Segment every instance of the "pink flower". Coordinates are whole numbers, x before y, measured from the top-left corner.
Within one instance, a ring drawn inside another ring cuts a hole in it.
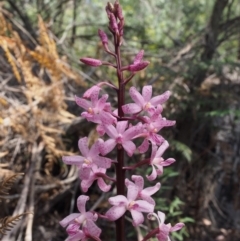
[[[156,106],[160,104],[162,104],[168,99],[170,95],[170,91],[167,91],[161,95],[151,98],[152,96],[152,86],[148,85],[149,86],[144,86],[142,91],[142,95],[137,91],[135,87],[131,87],[129,93],[132,99],[135,103],[130,103],[123,106],[122,107],[123,112],[126,114],[135,114],[140,112],[144,110],[150,112],[150,113],[154,111]]]
[[[164,225],[165,219],[165,214],[162,212],[158,211],[158,215],[157,215],[154,213],[152,213],[148,214],[148,218],[151,219],[153,215],[154,216],[157,218],[159,225],[159,232],[156,236],[158,240],[159,241],[171,241],[169,237],[169,233],[172,232],[177,231],[181,229],[185,226],[184,223],[178,223],[174,226],[172,227],[170,223],[166,225],[165,223]]]
[[[147,151],[149,146],[149,141],[154,145],[160,145],[163,143],[164,139],[161,135],[157,134],[163,127],[173,126],[175,123],[175,121],[167,120],[161,116],[162,108],[159,104],[153,113],[150,117],[145,116],[143,117],[145,122],[144,126],[145,128],[145,134],[141,135],[144,136],[145,136],[145,140],[143,142],[138,148],[141,154]]]
[[[103,128],[110,138],[110,139],[103,143],[101,147],[100,146],[100,151],[102,155],[106,155],[108,153],[113,150],[113,149],[117,144],[121,144],[122,146],[126,151],[129,156],[132,156],[136,148],[135,144],[131,141],[135,136],[139,135],[142,131],[142,125],[133,126],[129,128],[125,131],[127,127],[128,123],[128,121],[118,121],[115,128],[113,125],[103,125]]]
[[[81,58],[80,61],[87,65],[93,66],[94,67],[101,66],[102,65],[102,61],[97,59],[91,58]]]
[[[114,221],[120,218],[127,210],[131,213],[133,220],[132,224],[134,225],[132,226],[137,226],[144,222],[144,217],[142,213],[142,212],[149,213],[149,212],[153,212],[154,208],[154,205],[144,200],[136,200],[138,196],[139,190],[137,186],[135,185],[130,185],[126,188],[128,188],[127,197],[120,195],[115,196],[108,199],[110,204],[113,205],[106,213],[105,216],[111,220],[112,221]]]
[[[169,147],[169,143],[165,140],[162,145],[158,148],[156,145],[152,145],[152,151],[150,161],[150,163],[148,164],[152,165],[152,171],[151,175],[147,176],[149,175],[146,176],[148,180],[152,181],[156,179],[157,175],[162,175],[164,166],[168,166],[175,162],[175,159],[171,158],[169,158],[166,160],[165,161],[162,157],[162,155],[167,148]]]
[[[79,168],[80,176],[83,179],[88,179],[90,174],[91,169],[93,165],[97,165],[99,167],[105,168],[109,168],[111,165],[112,160],[108,158],[100,156],[99,155],[100,151],[99,149],[103,141],[103,140],[100,139],[95,143],[92,146],[89,151],[88,144],[88,139],[89,138],[86,137],[79,139],[78,144],[79,149],[82,154],[82,156],[63,156],[63,162],[69,165],[75,165]]]
[[[99,187],[103,192],[108,192],[110,190],[111,186],[112,185],[107,185],[104,180],[103,177],[105,175],[106,171],[107,170],[103,168],[99,168],[95,165],[94,164],[90,170],[90,172],[88,178],[83,179],[81,177],[79,178],[83,180],[81,182],[81,187],[83,191],[83,192],[87,192],[89,188],[93,183],[96,179]]]
[[[87,201],[89,200],[89,197],[84,195],[82,195],[78,197],[77,202],[77,206],[80,213],[73,213],[69,215],[59,222],[62,227],[65,227],[71,224],[75,224],[76,225],[71,225],[68,230],[68,232],[70,235],[75,233],[77,229],[77,227],[84,227],[88,228],[89,227],[93,228],[98,229],[94,222],[96,221],[98,217],[97,214],[93,214],[92,212],[86,212],[85,206]]]
[[[90,239],[88,238],[93,238],[91,237],[97,238],[99,237],[101,233],[101,229],[94,225],[88,225],[87,227],[83,227],[83,229],[81,230],[79,230],[79,225],[71,224],[67,227],[67,229],[66,230],[69,236],[65,241],[86,241]]]
[[[138,189],[138,194],[137,198],[142,199],[150,203],[151,204],[155,205],[155,202],[153,198],[151,198],[151,194],[152,195],[157,192],[160,188],[161,185],[158,181],[155,186],[151,187],[146,187],[148,188],[143,189],[144,185],[144,181],[143,177],[136,175],[132,175],[132,179],[135,183],[132,182],[128,179],[125,180],[125,185],[128,187],[130,185],[136,186]]]
[[[109,102],[106,102],[108,96],[107,94],[103,95],[99,100],[98,98],[100,89],[96,88],[91,91],[89,95],[91,96],[91,101],[75,96],[75,100],[78,105],[88,111],[82,113],[81,116],[85,118],[89,121],[99,124],[103,123],[110,124],[116,122],[116,118],[111,114],[111,106]]]

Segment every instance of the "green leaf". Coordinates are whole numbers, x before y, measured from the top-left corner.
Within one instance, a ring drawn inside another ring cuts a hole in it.
[[[172,145],[177,151],[182,153],[182,154],[187,160],[189,163],[192,159],[192,151],[188,146],[181,142],[175,140],[171,142]]]

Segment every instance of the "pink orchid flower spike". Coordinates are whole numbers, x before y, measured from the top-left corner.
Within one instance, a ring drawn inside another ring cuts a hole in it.
[[[108,169],[111,165],[112,160],[108,158],[100,156],[99,155],[100,151],[99,149],[103,142],[104,141],[100,139],[92,145],[92,146],[89,151],[88,144],[88,139],[89,138],[85,137],[80,139],[79,138],[78,145],[79,149],[82,155],[83,156],[63,156],[62,161],[63,159],[63,162],[69,165],[75,165],[79,168],[79,172],[81,179],[88,179],[90,174],[91,169],[93,165],[97,165],[99,167],[103,168]]]
[[[111,114],[111,104],[105,101],[109,98],[107,94],[104,95],[99,99],[98,100],[100,88],[94,88],[88,93],[87,94],[88,98],[89,96],[91,97],[91,101],[75,96],[75,100],[77,104],[88,112],[82,112],[81,116],[85,118],[89,121],[99,124],[103,123],[110,124],[114,123],[116,122],[116,118]]]
[[[155,201],[154,200],[151,196],[152,195],[158,191],[160,189],[161,185],[159,182],[155,184],[155,186],[144,188],[146,189],[143,189],[144,185],[144,180],[142,176],[134,175],[133,174],[131,178],[134,182],[134,183],[132,182],[128,179],[125,180],[125,184],[128,188],[131,185],[136,186],[138,189],[138,194],[137,198],[140,199],[142,199],[150,203],[151,204],[155,205]]]
[[[135,144],[132,141],[132,139],[141,133],[142,133],[142,125],[138,125],[134,126],[131,127],[126,130],[126,129],[128,125],[128,121],[118,121],[115,128],[113,125],[104,125],[103,127],[105,131],[110,138],[104,143],[102,145],[100,149],[102,155],[105,155],[114,149],[114,148],[117,144],[121,144],[129,156],[132,156],[136,148]]]
[[[139,188],[135,185],[130,185],[126,187],[128,188],[127,197],[120,195],[115,196],[108,199],[110,204],[114,206],[110,208],[105,215],[106,217],[112,221],[114,221],[120,218],[127,210],[131,213],[133,220],[132,224],[134,225],[132,226],[137,226],[143,223],[144,219],[142,212],[148,213],[153,211],[149,211],[154,209],[154,205],[144,200],[136,200],[138,196],[139,192]]]
[[[151,175],[147,176],[149,175],[146,176],[149,181],[152,181],[156,179],[157,175],[162,175],[163,173],[163,168],[164,166],[168,166],[175,162],[175,159],[171,158],[169,158],[165,160],[162,157],[163,154],[165,150],[169,147],[169,143],[165,140],[162,145],[158,148],[156,145],[152,145],[152,152],[149,164],[152,166],[152,171]]]
[[[71,224],[76,224],[73,227],[72,225],[69,227],[69,231],[73,229],[74,230],[76,230],[76,226],[81,227],[91,228],[95,227],[96,231],[97,230],[99,229],[94,222],[96,221],[98,217],[97,214],[93,214],[92,212],[86,212],[85,206],[87,201],[89,200],[89,197],[84,195],[82,195],[78,197],[77,202],[77,206],[80,213],[73,213],[69,215],[59,222],[62,227],[65,227]]]
[[[153,216],[157,218],[159,225],[159,232],[156,236],[158,240],[159,241],[171,241],[170,237],[169,236],[170,233],[173,232],[177,231],[181,229],[185,226],[183,223],[178,223],[172,227],[170,223],[168,224],[164,224],[165,220],[165,214],[162,212],[158,211],[158,215],[157,215],[154,213],[149,213],[148,216],[149,219],[152,219]]]
[[[170,91],[167,91],[161,95],[151,98],[152,96],[152,86],[148,85],[149,86],[144,86],[142,91],[142,95],[137,91],[135,87],[131,87],[129,91],[129,93],[132,99],[135,103],[130,103],[122,106],[122,109],[125,114],[134,114],[139,113],[142,111],[146,111],[150,113],[154,112],[156,106],[160,104],[162,104],[168,99],[170,95]]]

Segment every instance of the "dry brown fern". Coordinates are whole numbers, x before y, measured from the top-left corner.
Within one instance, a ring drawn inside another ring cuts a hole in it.
[[[7,231],[10,231],[14,226],[15,224],[16,226],[16,222],[20,220],[22,216],[26,215],[27,214],[29,213],[22,213],[24,214],[20,214],[15,216],[8,216],[0,219],[0,234],[5,235]]]
[[[16,181],[19,177],[23,175],[23,173],[17,173],[7,176],[3,177],[2,181],[1,179],[0,182],[0,195],[7,195],[9,190],[10,190],[12,186]]]

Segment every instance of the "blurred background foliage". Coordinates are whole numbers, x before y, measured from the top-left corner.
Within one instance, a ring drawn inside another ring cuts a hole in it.
[[[166,155],[175,157],[178,163],[167,169],[161,180],[162,188],[157,199],[157,208],[168,212],[168,220],[172,222],[185,221],[187,228],[174,236],[172,240],[201,241],[240,241],[240,235],[240,113],[240,0],[200,0],[196,1],[184,0],[142,0],[136,1],[120,0],[125,16],[124,42],[122,47],[124,63],[129,63],[140,49],[145,49],[145,59],[151,62],[149,67],[135,76],[131,84],[141,89],[143,85],[152,84],[156,95],[168,89],[172,91],[172,96],[165,107],[164,114],[167,118],[177,120],[177,125],[172,129],[162,131],[162,135],[170,141],[171,147]],[[62,163],[60,156],[67,152],[77,152],[76,144],[79,137],[89,134],[93,141],[96,137],[92,125],[78,118],[80,111],[73,102],[73,94],[81,95],[87,87],[101,80],[116,82],[115,72],[105,67],[99,68],[89,68],[79,63],[79,58],[85,56],[93,57],[109,61],[113,61],[103,50],[97,34],[99,27],[107,32],[107,19],[105,11],[106,0],[0,0],[1,27],[0,32],[0,122],[2,131],[0,142],[1,174],[10,169],[14,172],[23,172],[27,174],[14,190],[16,194],[9,195],[1,213],[1,217],[35,210],[34,220],[26,216],[23,224],[4,237],[6,241],[25,240],[63,240],[66,234],[58,225],[58,221],[75,209],[74,201],[79,194],[76,169],[67,169]],[[96,201],[95,209],[100,211],[105,210],[106,204],[97,198],[99,191],[93,187],[90,198]],[[142,233],[137,229],[135,233],[129,233],[129,240],[136,240],[136,233],[141,237]],[[109,92],[112,103],[117,103],[113,92]],[[21,110],[18,118],[14,115],[17,110]],[[143,169],[138,172],[144,175]]]

